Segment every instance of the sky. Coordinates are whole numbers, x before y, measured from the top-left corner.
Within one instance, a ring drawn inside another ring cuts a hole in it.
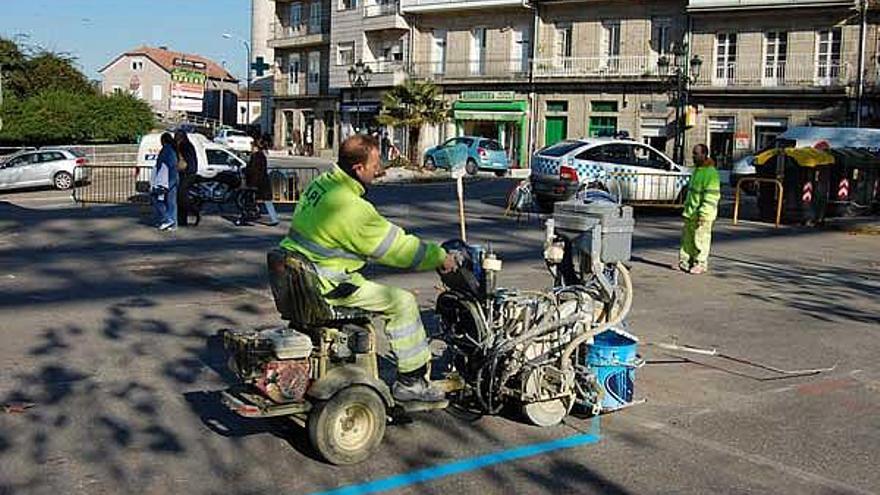
[[[23,44],[45,48],[51,51],[65,52],[76,57],[78,65],[89,79],[101,79],[97,71],[125,51],[140,45],[165,46],[172,50],[202,55],[219,63],[226,61],[229,72],[243,80],[247,60],[246,50],[241,41],[224,39],[221,34],[226,33],[250,41],[250,0],[0,0],[0,37],[14,38]]]

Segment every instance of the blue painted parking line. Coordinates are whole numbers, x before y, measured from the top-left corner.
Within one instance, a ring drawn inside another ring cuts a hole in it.
[[[507,450],[451,462],[360,484],[346,486],[321,492],[316,492],[311,495],[362,495],[387,491],[426,482],[461,473],[475,470],[524,458],[548,453],[554,451],[597,443],[600,438],[598,431],[599,418],[595,417],[592,421],[591,433],[584,433],[545,442],[517,447]]]

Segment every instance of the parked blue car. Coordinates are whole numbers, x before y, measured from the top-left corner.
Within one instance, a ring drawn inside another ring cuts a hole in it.
[[[450,169],[464,166],[468,174],[474,175],[480,170],[492,171],[498,176],[504,176],[508,171],[510,164],[506,152],[497,141],[487,138],[471,136],[463,136],[450,139],[438,146],[433,147],[426,150],[423,161],[424,167],[430,170],[435,168]]]

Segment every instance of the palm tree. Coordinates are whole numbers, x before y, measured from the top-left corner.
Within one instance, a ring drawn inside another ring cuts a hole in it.
[[[430,81],[407,80],[404,84],[396,86],[384,94],[382,101],[382,109],[377,119],[380,124],[397,127],[408,127],[408,146],[407,153],[410,163],[418,165],[418,143],[421,130],[424,125],[434,125],[441,124],[447,121],[449,114],[448,106],[441,96],[439,88]]]

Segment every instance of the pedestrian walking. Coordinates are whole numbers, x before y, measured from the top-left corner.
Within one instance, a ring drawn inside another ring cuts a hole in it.
[[[177,168],[178,162],[178,157],[174,139],[172,135],[166,132],[162,134],[160,140],[162,148],[157,158],[151,181],[151,197],[157,217],[157,226],[160,231],[176,230],[177,210],[178,172]]]
[[[259,203],[263,203],[270,220],[268,225],[277,225],[279,222],[276,210],[272,201],[272,191],[267,169],[266,142],[261,139],[254,141],[252,153],[247,166],[244,170],[245,183],[248,187],[256,189],[256,198]]]
[[[187,134],[182,129],[175,132],[174,138],[178,156],[178,162],[177,169],[179,173],[179,186],[177,190],[177,204],[178,208],[177,219],[177,225],[182,226],[188,226],[188,213],[190,208],[187,195],[188,190],[197,177],[198,169],[197,156],[195,148],[188,138]]]
[[[693,274],[702,274],[708,270],[708,262],[713,224],[717,216],[718,205],[720,200],[720,182],[719,175],[714,162],[708,155],[708,147],[703,143],[695,145],[692,153],[695,169],[691,177],[682,215],[684,219],[678,268],[683,271]]]

